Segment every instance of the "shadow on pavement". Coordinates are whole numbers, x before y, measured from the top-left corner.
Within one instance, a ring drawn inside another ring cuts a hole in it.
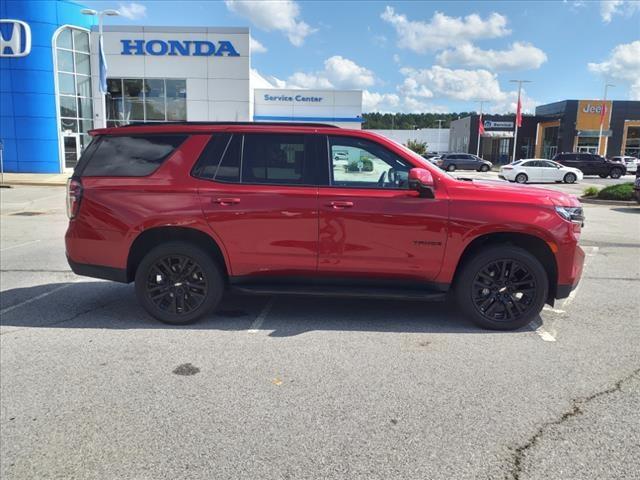
[[[81,282],[48,284],[7,290],[0,294],[0,326],[7,327],[81,328],[110,329],[178,329],[235,331],[248,330],[263,309],[270,297],[226,293],[217,310],[194,324],[183,326],[166,325],[150,317],[138,304],[132,285],[97,281]],[[450,302],[444,303],[375,299],[352,299],[287,296],[275,296],[270,311],[259,329],[270,332],[270,337],[289,337],[312,331],[346,331],[424,333],[497,333],[481,330],[463,317]],[[535,323],[521,330],[532,331]]]

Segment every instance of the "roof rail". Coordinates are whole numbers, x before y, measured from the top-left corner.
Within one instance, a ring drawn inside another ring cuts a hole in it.
[[[226,125],[239,126],[292,126],[311,127],[334,128],[341,128],[337,126],[330,124],[303,122],[241,122],[231,121],[227,122],[223,121],[169,121],[165,122],[134,122],[116,128],[123,128],[141,126],[177,125],[184,125],[188,126],[192,125],[205,126],[209,125],[214,126],[222,126]]]

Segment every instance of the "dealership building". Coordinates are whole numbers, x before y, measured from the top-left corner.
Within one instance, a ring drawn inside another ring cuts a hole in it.
[[[640,157],[640,101],[566,100],[536,107],[535,116],[522,116],[522,125],[518,130],[516,150],[516,158],[551,158],[558,152],[574,152],[597,153],[608,156],[627,155]],[[515,115],[482,115],[484,131],[479,137],[479,115],[473,115],[451,122],[449,140],[449,151],[454,152],[476,153],[480,141],[480,156],[495,163],[507,163],[512,159],[515,127]],[[600,128],[602,118],[602,133]]]
[[[106,95],[102,95],[100,87],[99,35],[94,17],[81,14],[84,5],[66,0],[34,2],[3,0],[0,4],[0,107],[0,131],[4,172],[57,173],[72,169],[89,140],[90,129],[139,122],[192,121],[258,121],[319,122],[360,129],[362,121],[362,91],[258,89],[252,83],[249,28],[243,27],[179,27],[105,26],[103,36],[104,56],[107,66]]]

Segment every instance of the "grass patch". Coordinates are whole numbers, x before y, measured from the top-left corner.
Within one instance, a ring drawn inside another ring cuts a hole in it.
[[[599,191],[597,195],[597,199],[610,200],[632,200],[634,191],[633,190],[633,183],[623,183],[625,184],[613,185],[605,188]]]
[[[597,195],[599,191],[597,187],[593,187],[593,186],[585,189],[583,193],[583,196],[588,197],[592,197],[597,196]]]

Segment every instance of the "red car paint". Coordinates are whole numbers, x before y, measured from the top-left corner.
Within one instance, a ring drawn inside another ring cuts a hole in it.
[[[167,132],[188,134],[189,138],[151,175],[144,177],[82,177],[82,196],[77,215],[70,220],[66,238],[66,249],[70,262],[121,270],[125,281],[132,281],[132,273],[127,271],[130,249],[137,236],[150,229],[172,226],[197,230],[211,237],[221,250],[228,276],[283,276],[372,277],[414,280],[451,285],[466,248],[477,238],[498,233],[517,233],[541,239],[553,253],[557,269],[553,283],[566,288],[555,297],[566,296],[579,280],[585,255],[578,245],[580,225],[563,219],[555,211],[555,206],[580,206],[576,197],[547,189],[510,185],[505,182],[460,181],[386,138],[366,131],[309,126],[185,124],[181,125],[133,126],[92,131],[92,135],[123,135]],[[377,142],[415,167],[428,170],[433,178],[435,198],[422,198],[417,191],[407,190],[219,183],[192,177],[190,172],[211,136],[223,132],[269,132],[360,137]]]

